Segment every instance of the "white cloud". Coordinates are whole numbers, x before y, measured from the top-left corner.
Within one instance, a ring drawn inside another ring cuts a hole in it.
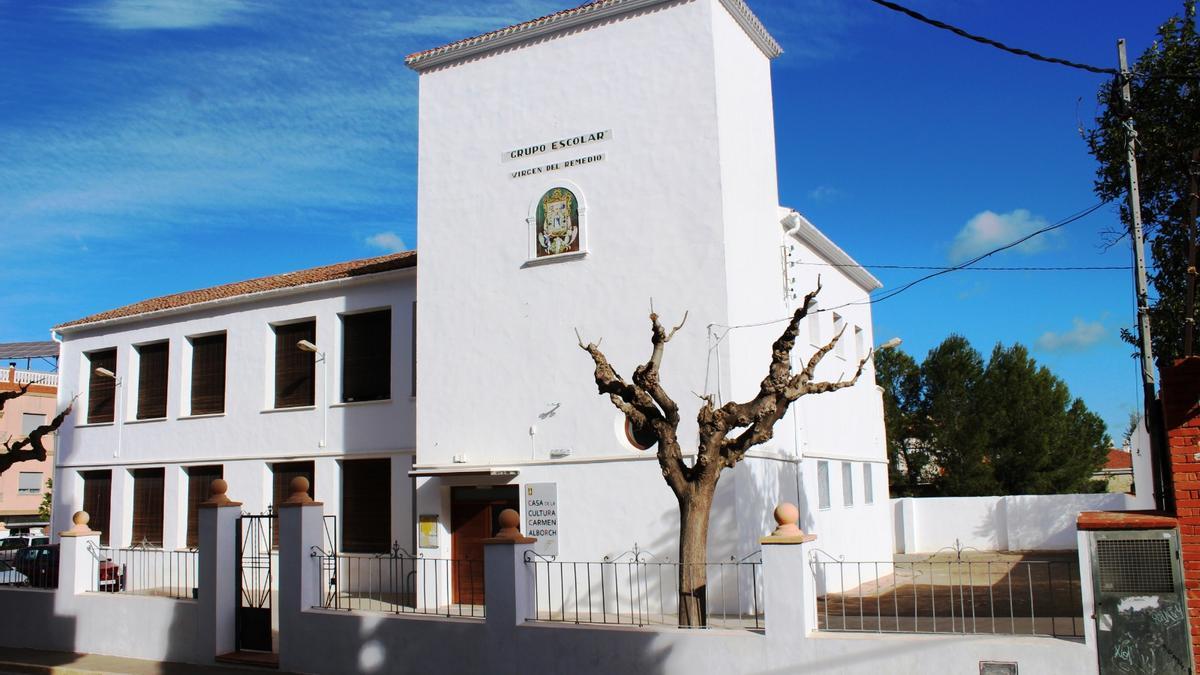
[[[1100,321],[1087,322],[1077,316],[1073,321],[1073,328],[1064,332],[1047,331],[1036,340],[1035,347],[1040,350],[1050,352],[1076,352],[1083,351],[1097,344],[1107,336],[1108,332]]]
[[[1032,215],[1027,209],[1019,209],[1006,213],[996,213],[990,210],[981,212],[970,219],[958,233],[950,247],[949,256],[951,262],[958,263],[990,250],[1009,243],[1048,225],[1042,217]],[[1055,231],[1035,237],[1012,249],[1025,254],[1034,254],[1050,248],[1059,236]]]
[[[842,196],[842,191],[834,187],[825,185],[819,185],[808,192],[809,198],[816,202],[828,202],[833,201]]]
[[[394,232],[390,231],[386,231],[375,234],[369,237],[365,240],[368,245],[385,250],[390,253],[408,250],[408,246],[402,238]]]
[[[240,22],[251,8],[242,0],[105,0],[89,6],[74,8],[74,12],[85,20],[109,28],[122,30],[193,29]]]

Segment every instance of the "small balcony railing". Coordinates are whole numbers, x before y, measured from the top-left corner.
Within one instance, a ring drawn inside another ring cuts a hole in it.
[[[36,384],[53,387],[58,387],[59,374],[55,373],[50,373],[22,370],[17,370],[13,368],[7,368],[5,369],[0,369],[0,383],[25,384]]]

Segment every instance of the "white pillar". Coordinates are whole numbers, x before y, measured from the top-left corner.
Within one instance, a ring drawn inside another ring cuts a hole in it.
[[[1095,588],[1092,576],[1092,548],[1093,536],[1092,532],[1077,529],[1077,549],[1079,564],[1080,597],[1081,601],[1085,644],[1089,647],[1088,652],[1090,658],[1096,659],[1090,667],[1098,670],[1098,652],[1095,597]]]
[[[241,503],[229,501],[225,493],[227,486],[224,480],[213,481],[212,498],[199,506],[198,596],[197,657],[204,663],[212,663],[214,657],[236,651],[235,629],[240,577],[237,562],[238,519],[241,513]]]
[[[321,603],[321,588],[320,559],[311,556],[313,549],[324,547],[324,505],[307,497],[308,481],[301,476],[292,481],[290,498],[278,508],[279,543],[278,558],[279,581],[278,608],[280,669],[284,671],[302,672],[308,664],[294,660],[307,651],[301,647],[311,639],[303,630],[301,613]]]
[[[88,529],[88,513],[79,510],[74,517],[74,526],[70,529],[59,533],[59,567],[58,588],[60,593],[64,592],[69,595],[76,595],[95,590],[96,576],[98,572],[98,565],[92,551],[99,547],[100,532]]]
[[[535,583],[533,571],[525,562],[526,554],[532,552],[536,538],[523,536],[519,530],[520,516],[514,509],[505,509],[499,516],[500,530],[494,538],[485,539],[485,592],[487,648],[494,657],[493,663],[510,666],[510,670],[500,666],[495,672],[504,673],[523,673],[512,649],[516,643],[515,628],[532,617],[535,607]]]
[[[806,650],[810,634],[817,629],[816,596],[814,574],[807,561],[809,543],[816,539],[815,535],[805,534],[798,528],[799,512],[793,504],[783,503],[775,509],[774,515],[778,525],[774,532],[760,540],[762,547],[765,623],[769,667],[794,667],[799,658],[798,654]]]

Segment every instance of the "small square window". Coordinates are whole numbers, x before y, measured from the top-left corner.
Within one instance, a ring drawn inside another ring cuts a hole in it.
[[[873,486],[873,474],[872,465],[869,463],[864,463],[863,468],[863,473],[864,499],[865,503],[870,504],[874,503]]]
[[[18,478],[18,494],[25,495],[35,495],[40,493],[43,483],[43,473],[39,472],[20,472]]]

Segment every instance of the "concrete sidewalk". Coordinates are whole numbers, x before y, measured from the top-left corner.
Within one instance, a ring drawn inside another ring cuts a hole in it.
[[[203,673],[235,674],[242,673],[282,673],[282,671],[263,669],[252,669],[222,666],[206,666],[142,660],[90,654],[80,654],[35,650],[0,648],[0,675],[15,673],[28,673],[64,675],[124,674],[133,675],[195,675]]]

